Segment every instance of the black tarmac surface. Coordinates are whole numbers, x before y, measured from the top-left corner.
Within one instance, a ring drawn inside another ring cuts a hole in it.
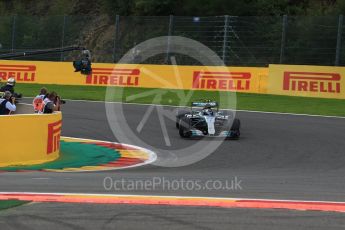
[[[97,193],[170,195],[189,196],[201,196],[266,199],[340,201],[345,201],[345,145],[344,141],[345,119],[248,112],[238,112],[236,116],[242,120],[242,138],[236,141],[224,141],[219,148],[206,158],[193,164],[181,167],[162,167],[154,165],[120,171],[85,173],[1,173],[0,178],[1,191]],[[81,229],[98,227],[124,229],[251,229],[341,229],[345,227],[345,214],[276,210],[200,208],[186,207],[139,206],[117,205],[93,205],[51,204],[32,204],[6,211],[0,212],[0,223],[4,223],[5,229],[43,222],[32,229],[46,229],[48,225],[54,229],[62,228],[71,229]],[[104,103],[69,101],[64,108],[63,136],[67,136],[112,141],[117,141],[108,124]],[[141,105],[123,105],[123,109],[128,125],[137,136],[149,146],[166,150],[173,149],[175,158],[181,158],[189,155],[182,150],[200,140],[185,140],[180,138],[172,120],[165,119],[166,126],[171,146],[167,146],[157,113],[155,109],[144,124],[141,132],[136,131],[149,106]],[[133,190],[127,186],[132,181],[166,181],[146,190],[140,186]],[[205,188],[204,185],[210,181],[219,181],[222,185],[236,181],[240,186],[216,188]],[[200,184],[202,189],[182,187],[181,183],[174,187],[168,186],[175,181],[182,180]],[[172,156],[163,151],[157,153],[159,161],[170,160]],[[125,181],[125,186],[109,188],[109,182]],[[15,224],[11,225],[7,220],[14,220]],[[132,144],[139,144],[134,138]],[[175,109],[164,107],[167,111]]]

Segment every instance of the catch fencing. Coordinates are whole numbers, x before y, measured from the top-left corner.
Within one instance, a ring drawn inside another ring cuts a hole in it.
[[[309,65],[340,66],[345,65],[345,58],[344,49],[345,43],[344,20],[342,15],[336,16],[292,16],[270,17],[258,17],[250,16],[246,17],[228,16],[200,17],[168,16],[123,16],[115,15],[111,17],[106,15],[94,16],[44,16],[46,17],[16,15],[16,16],[0,16],[0,53],[61,47],[75,45],[85,46],[92,51],[94,62],[114,63],[118,62],[124,54],[140,43],[149,39],[161,36],[183,36],[200,42],[214,51],[223,61],[226,66],[254,66],[263,67],[272,64],[304,64]],[[177,65],[201,65],[198,61],[191,57],[175,54],[169,48],[169,40],[167,40],[166,51],[149,59],[135,61],[147,64],[171,64],[171,56],[177,55]],[[75,53],[61,53],[24,58],[28,60],[61,61],[71,61],[77,54]]]

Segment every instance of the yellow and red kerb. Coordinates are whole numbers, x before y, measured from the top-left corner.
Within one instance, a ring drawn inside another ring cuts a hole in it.
[[[94,166],[95,165],[88,165],[77,168],[50,169],[44,169],[40,171],[57,172],[70,172],[97,171],[101,171],[114,170],[124,168],[134,167],[143,165],[151,163],[156,159],[156,155],[152,152],[146,149],[131,145],[124,144],[111,142],[99,141],[92,140],[88,139],[82,139],[76,138],[62,137],[61,140],[67,142],[78,142],[92,144],[112,149],[120,154],[120,158],[113,161],[107,163]]]

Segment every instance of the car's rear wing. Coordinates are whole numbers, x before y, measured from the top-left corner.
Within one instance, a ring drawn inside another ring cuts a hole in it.
[[[192,102],[191,106],[194,107],[200,107],[204,108],[205,107],[218,108],[218,103],[215,101],[205,101],[201,102]]]

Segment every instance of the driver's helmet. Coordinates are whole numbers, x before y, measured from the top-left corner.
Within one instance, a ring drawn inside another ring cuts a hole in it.
[[[213,116],[213,110],[210,108],[204,108],[203,111],[203,115]]]
[[[15,85],[16,82],[14,78],[9,78],[7,81],[7,85],[15,86]]]

